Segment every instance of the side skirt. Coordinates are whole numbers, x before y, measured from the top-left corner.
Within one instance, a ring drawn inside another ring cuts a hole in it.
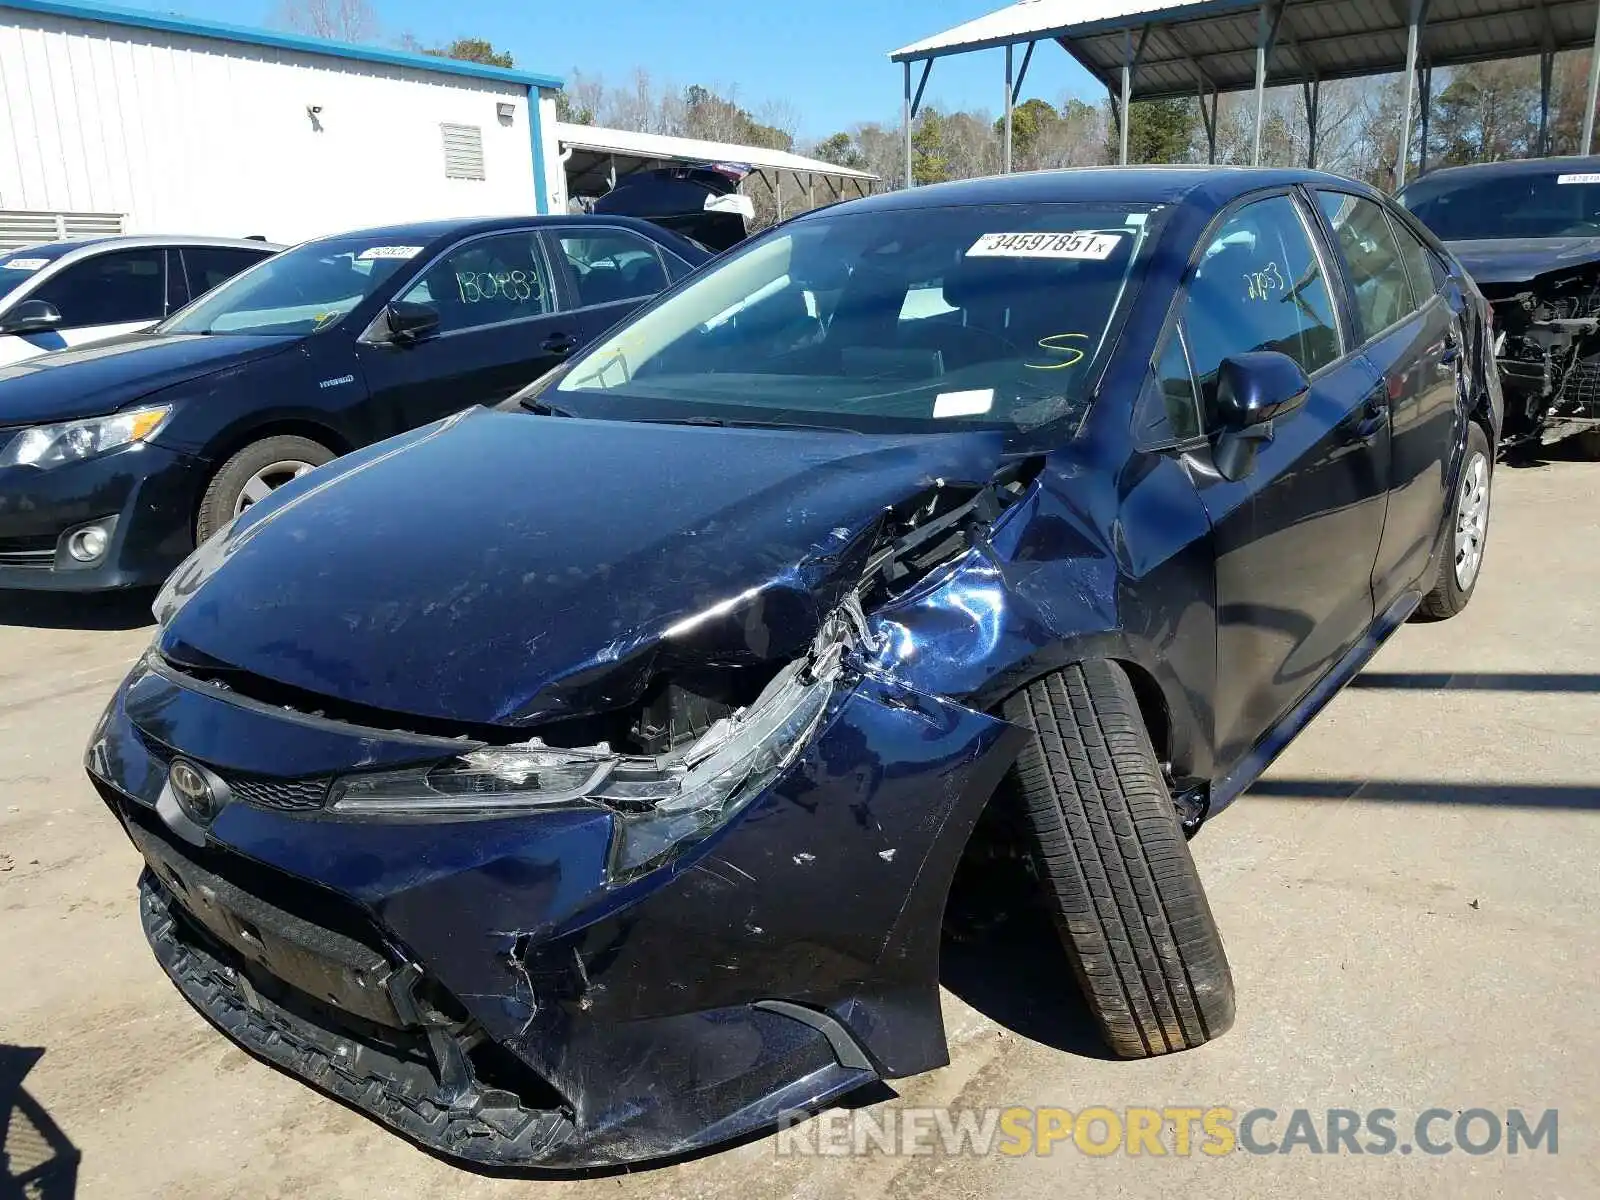
[[[1413,590],[1402,594],[1320,682],[1310,690],[1282,720],[1249,751],[1225,778],[1211,788],[1208,821],[1255,783],[1276,758],[1328,703],[1341,690],[1357,675],[1385,641],[1411,616],[1422,600],[1422,593]]]

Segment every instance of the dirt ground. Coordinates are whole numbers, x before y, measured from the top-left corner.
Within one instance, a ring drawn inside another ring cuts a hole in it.
[[[97,1197],[610,1197],[1051,1196],[1600,1196],[1600,1026],[1594,1021],[1600,941],[1600,620],[1600,466],[1565,461],[1500,472],[1485,576],[1471,610],[1453,623],[1405,627],[1258,786],[1193,844],[1238,982],[1239,1021],[1227,1036],[1193,1053],[1131,1064],[1101,1058],[1057,949],[1030,931],[947,958],[945,1001],[952,1065],[895,1085],[865,1116],[909,1106],[1203,1107],[1277,1110],[1257,1139],[1281,1139],[1292,1110],[1393,1108],[1403,1135],[1422,1110],[1472,1110],[1559,1110],[1558,1152],[1355,1155],[1272,1154],[1089,1156],[1065,1142],[1051,1155],[781,1157],[771,1137],[640,1174],[553,1182],[481,1177],[442,1163],[232,1047],[180,999],[147,951],[134,910],[135,854],[82,776],[79,754],[104,699],[151,635],[141,603],[0,597],[0,1119],[10,1171],[0,1165],[0,1199],[21,1173],[53,1160],[29,1195]]]

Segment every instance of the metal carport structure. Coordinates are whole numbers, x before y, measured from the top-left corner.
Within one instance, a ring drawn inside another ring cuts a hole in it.
[[[1254,89],[1256,99],[1253,162],[1259,163],[1265,90],[1269,76],[1274,86],[1300,84],[1304,88],[1310,131],[1307,165],[1315,166],[1318,104],[1322,81],[1405,72],[1406,90],[1396,187],[1405,181],[1413,94],[1421,76],[1424,168],[1433,69],[1539,54],[1541,62],[1540,147],[1547,145],[1552,62],[1556,52],[1593,47],[1600,36],[1600,4],[1595,0],[1025,0],[892,52],[890,60],[903,64],[906,182],[911,187],[911,129],[935,58],[1004,47],[1004,170],[1011,171],[1012,111],[1038,43],[1056,42],[1108,90],[1120,133],[1120,162],[1128,160],[1128,107],[1132,101],[1197,95],[1214,162],[1219,94]],[[1600,54],[1592,54],[1581,146],[1586,154],[1592,143]],[[1015,69],[1014,51],[1024,46],[1020,70]],[[920,78],[913,88],[913,65],[921,63]]]
[[[765,147],[761,147],[568,123],[557,123],[555,133],[566,172],[569,196],[601,195],[625,175],[672,165],[725,162],[744,165],[771,190],[780,218],[784,212],[785,178],[793,178],[796,189],[807,197],[807,207],[814,206],[816,180],[822,180],[832,200],[843,199],[847,189],[858,195],[868,195],[879,177],[872,173]]]

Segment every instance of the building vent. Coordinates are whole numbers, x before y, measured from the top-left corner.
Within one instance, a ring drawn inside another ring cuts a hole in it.
[[[485,180],[485,172],[481,128],[477,126],[443,123],[441,127],[445,164],[445,177],[454,179]]]
[[[31,245],[55,241],[83,239],[118,235],[124,231],[124,218],[122,214],[0,210],[0,251]]]

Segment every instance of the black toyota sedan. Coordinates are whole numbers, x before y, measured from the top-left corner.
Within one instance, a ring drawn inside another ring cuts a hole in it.
[[[259,263],[148,331],[46,355],[0,370],[0,588],[94,591],[159,583],[198,543],[279,485],[356,448],[474,404],[503,399],[562,360],[649,297],[711,257],[707,250],[658,226],[626,217],[556,216],[424,223],[368,230],[311,241]]]
[[[1600,157],[1554,157],[1468,165],[1432,171],[1404,188],[1396,198],[1448,245],[1492,305],[1494,354],[1505,391],[1505,447],[1534,446],[1567,438],[1582,456],[1600,461]]]
[[[353,454],[249,507],[174,574],[156,601],[159,635],[107,707],[86,752],[90,777],[145,859],[139,912],[156,957],[186,998],[242,1047],[443,1154],[479,1164],[594,1167],[674,1155],[762,1128],[866,1084],[943,1065],[939,933],[959,864],[1015,854],[1027,862],[1110,1050],[1128,1058],[1179,1052],[1225,1033],[1236,1002],[1223,942],[1184,838],[1233,802],[1403,620],[1460,613],[1481,576],[1500,411],[1480,303],[1449,253],[1384,196],[1351,181],[1303,171],[1137,169],[1025,174],[883,194],[799,217],[733,249],[505,404],[467,410]]]

